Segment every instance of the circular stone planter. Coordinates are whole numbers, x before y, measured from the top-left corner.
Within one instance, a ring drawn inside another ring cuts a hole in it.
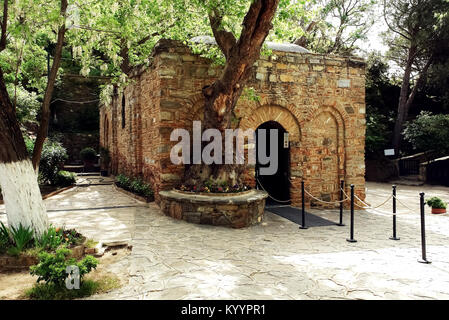
[[[265,199],[269,196],[266,192],[259,190],[251,190],[238,193],[218,193],[200,194],[175,190],[169,191],[159,191],[161,201],[160,203],[161,209],[165,214],[179,220],[184,220],[192,223],[241,228],[262,222],[265,205]]]

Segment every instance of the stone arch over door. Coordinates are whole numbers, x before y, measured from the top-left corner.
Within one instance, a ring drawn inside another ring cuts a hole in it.
[[[302,172],[301,169],[302,165],[299,156],[301,154],[300,145],[302,138],[301,128],[297,119],[289,110],[278,105],[264,105],[254,110],[254,111],[250,116],[242,118],[238,127],[243,130],[251,129],[255,130],[264,123],[272,121],[279,123],[288,133],[290,145],[290,166],[289,175],[292,180],[290,182],[290,195],[293,205],[300,203],[300,189]],[[255,185],[255,167],[248,167],[245,173],[245,182],[252,185]]]
[[[337,200],[339,195],[339,186],[340,180],[345,178],[345,163],[346,159],[345,150],[345,123],[340,113],[334,107],[325,107],[317,110],[312,114],[304,129],[304,140],[307,157],[307,181],[308,187],[314,195],[329,201]]]
[[[274,105],[267,105],[258,108],[253,112],[251,116],[243,118],[240,122],[239,128],[243,130],[251,129],[255,130],[262,124],[269,121],[274,121],[279,123],[286,129],[289,134],[289,140],[292,146],[298,146],[301,139],[301,132],[299,124],[295,116],[286,108]]]

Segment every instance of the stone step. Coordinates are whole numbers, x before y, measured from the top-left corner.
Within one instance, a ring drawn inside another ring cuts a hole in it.
[[[423,181],[407,179],[403,179],[401,176],[400,179],[391,181],[389,182],[396,185],[416,186],[420,186],[424,185],[424,183]]]

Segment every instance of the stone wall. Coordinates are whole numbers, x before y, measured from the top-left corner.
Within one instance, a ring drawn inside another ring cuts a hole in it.
[[[266,193],[259,190],[252,190],[236,194],[214,194],[200,195],[182,192],[174,190],[172,191],[162,191],[160,194],[161,199],[160,206],[163,213],[175,219],[182,220],[193,223],[238,228],[246,227],[262,222],[265,205]]]
[[[274,51],[270,57],[263,57],[255,64],[251,78],[247,86],[254,88],[259,100],[241,98],[236,106],[234,124],[243,129],[255,129],[264,122],[272,120],[278,122],[289,132],[290,148],[290,163],[291,195],[294,205],[299,205],[301,201],[300,182],[304,179],[307,191],[328,201],[339,199],[339,179],[345,180],[347,185],[354,184],[357,196],[365,198],[364,162],[365,122],[365,63],[360,59],[304,53]],[[113,154],[113,173],[124,172],[135,175],[140,175],[155,185],[156,191],[169,189],[181,182],[184,167],[171,164],[169,159],[170,149],[177,142],[170,142],[170,132],[175,128],[192,129],[192,120],[201,120],[203,112],[203,98],[200,89],[214,81],[220,72],[220,67],[212,65],[208,60],[192,54],[188,48],[174,41],[163,40],[156,46],[150,68],[136,70],[132,77],[133,81],[124,92],[126,103],[125,114],[126,120],[125,129],[121,128],[121,104],[122,94],[116,94],[111,105],[101,107],[100,140],[102,144],[108,144]],[[245,173],[245,180],[250,184],[255,185],[254,167],[248,167]],[[106,118],[111,124],[107,140],[104,131]],[[308,201],[306,205],[320,205],[313,201]]]

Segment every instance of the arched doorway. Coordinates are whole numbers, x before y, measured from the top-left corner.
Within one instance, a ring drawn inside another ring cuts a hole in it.
[[[266,190],[270,196],[267,200],[267,203],[278,203],[287,204],[290,199],[290,184],[289,180],[290,168],[290,149],[288,141],[288,134],[282,125],[275,121],[267,121],[259,126],[256,131],[256,159],[257,159],[255,168],[256,172],[256,184],[258,188]],[[259,150],[262,143],[265,143],[267,156],[273,157],[270,154],[270,129],[276,129],[278,134],[277,141],[277,150],[276,150],[278,157],[277,171],[271,175],[264,175],[260,174],[260,169],[269,166],[269,164],[262,164],[259,158]],[[259,135],[259,130],[264,129],[266,130],[265,141],[261,141]]]

